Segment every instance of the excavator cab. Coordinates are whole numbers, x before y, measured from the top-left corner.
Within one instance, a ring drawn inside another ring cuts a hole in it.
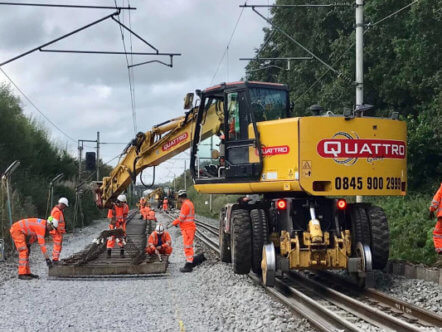
[[[263,166],[263,158],[258,129],[257,122],[282,119],[289,116],[288,89],[286,85],[256,82],[236,82],[228,84],[224,83],[204,90],[201,95],[201,100],[197,115],[191,157],[191,172],[196,184],[214,183],[250,182],[259,180]]]

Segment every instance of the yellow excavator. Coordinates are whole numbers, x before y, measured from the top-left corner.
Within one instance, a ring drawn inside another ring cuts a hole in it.
[[[195,90],[200,100],[193,106],[194,93],[187,94],[185,100],[186,115],[161,123],[145,133],[139,133],[126,150],[125,156],[108,177],[104,178],[97,191],[97,206],[106,207],[146,168],[156,166],[186,149],[191,148],[190,169],[196,191],[203,193],[244,195],[237,203],[227,204],[220,212],[220,228],[219,239],[221,261],[232,263],[234,272],[241,274],[249,273],[251,269],[262,276],[264,285],[273,286],[276,271],[340,269],[348,271],[363,285],[373,269],[381,269],[386,265],[389,254],[389,231],[386,217],[382,208],[366,203],[347,203],[345,199],[361,195],[374,196],[400,196],[406,194],[407,181],[406,152],[406,123],[395,118],[365,117],[362,108],[340,115],[323,111],[318,107],[313,109],[314,116],[292,117],[287,85],[261,82],[242,81],[231,83],[224,83],[202,90]]]

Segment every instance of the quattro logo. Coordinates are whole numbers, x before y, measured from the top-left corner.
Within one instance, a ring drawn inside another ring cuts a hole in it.
[[[339,133],[330,139],[324,139],[319,142],[317,146],[317,151],[320,156],[324,158],[333,158],[337,163],[344,164],[353,164],[360,158],[370,159],[370,161],[381,159],[405,159],[406,155],[406,145],[404,141],[392,140],[368,139],[353,138],[352,136],[346,133]],[[343,136],[346,138],[339,138]]]
[[[282,154],[288,154],[290,150],[289,146],[285,145],[281,146],[270,146],[268,147],[262,146],[262,149],[261,147],[263,157],[268,156],[270,156]],[[256,149],[256,154],[258,154],[257,151]]]
[[[188,137],[189,136],[187,132],[184,133],[177,137],[172,140],[168,141],[167,143],[162,146],[162,150],[165,151],[166,151],[177,145],[182,142],[186,140]]]

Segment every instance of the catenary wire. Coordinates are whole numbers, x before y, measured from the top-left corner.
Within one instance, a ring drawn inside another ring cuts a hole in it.
[[[388,19],[391,18],[407,8],[418,2],[419,2],[419,0],[415,0],[398,10],[373,23],[368,24],[368,28],[372,28],[383,22]],[[331,69],[327,69],[317,80],[294,100],[294,102],[295,102],[301,98],[306,94],[314,87],[327,75],[330,70]],[[345,51],[341,53],[340,57],[332,64],[333,67],[339,62],[348,51],[354,47],[355,43],[356,42],[352,42],[352,43]],[[365,29],[364,34],[368,32],[371,30],[366,30]]]
[[[133,91],[133,84],[131,74],[130,72],[129,61],[127,53],[123,30],[120,24],[119,27],[125,55],[126,65],[127,63],[128,76],[130,92],[131,102],[132,117],[134,132],[135,135],[137,131],[136,120],[136,116],[135,103]],[[117,2],[118,1],[114,0],[114,3],[116,8],[118,7]],[[115,19],[118,20],[119,22],[119,19]]]
[[[240,13],[233,30],[228,42],[228,43],[222,55],[218,64],[215,72],[211,80],[210,85],[212,85],[216,76],[225,57],[228,52],[229,48],[230,45],[235,33],[245,8],[243,7]],[[244,5],[248,4],[246,0]]]
[[[58,126],[45,115],[35,104],[24,92],[14,81],[4,70],[4,69],[0,68],[0,70],[3,74],[11,83],[23,96],[37,112],[53,126],[61,133],[70,140],[74,142],[78,142]]]

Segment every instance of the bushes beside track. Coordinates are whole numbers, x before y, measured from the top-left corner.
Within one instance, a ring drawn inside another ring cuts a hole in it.
[[[71,231],[73,227],[73,220],[75,196],[75,186],[73,182],[77,173],[78,163],[69,153],[50,140],[47,129],[35,120],[24,115],[19,98],[13,95],[9,87],[5,85],[0,85],[0,175],[14,160],[19,160],[21,164],[13,174],[11,178],[12,214],[13,221],[28,217],[34,217],[47,218],[50,209],[48,199],[49,183],[59,172],[64,174],[63,181],[54,187],[54,205],[60,196],[66,196],[70,203],[70,207],[64,211],[67,222],[67,230]],[[76,227],[89,224],[92,220],[101,217],[103,212],[97,209],[94,203],[93,194],[90,190],[85,189],[81,196],[82,213],[79,217]],[[0,237],[6,238],[6,243],[10,249],[9,232],[10,225],[6,201],[6,192],[3,185],[0,191]]]
[[[436,261],[437,257],[434,248],[432,237],[432,233],[435,223],[435,219],[429,221],[428,216],[429,212],[428,208],[432,198],[432,194],[412,193],[404,197],[393,197],[371,198],[368,200],[384,209],[387,216],[390,230],[390,259],[396,259],[403,260],[415,263],[421,263],[431,265]]]

